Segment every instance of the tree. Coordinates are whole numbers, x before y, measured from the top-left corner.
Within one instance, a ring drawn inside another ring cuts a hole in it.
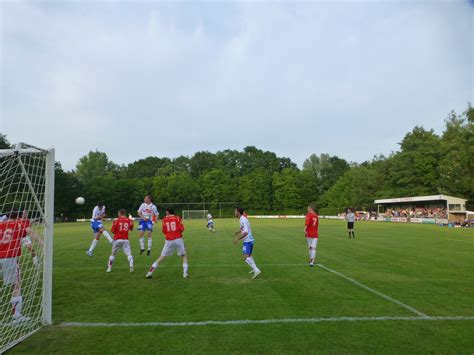
[[[110,161],[109,160],[107,154],[102,152],[96,151],[90,151],[88,154],[80,158],[78,163],[76,167],[76,171],[77,177],[83,184],[90,184],[93,179],[97,177],[106,176],[113,176],[113,174],[117,172],[117,165]]]
[[[268,170],[258,168],[239,179],[239,195],[241,204],[246,208],[250,210],[264,210],[268,211],[272,209],[272,176]]]
[[[11,148],[11,145],[9,141],[8,140],[6,135],[0,133],[0,149],[7,149]]]
[[[217,159],[215,155],[209,152],[205,151],[201,151],[194,154],[190,161],[189,160],[190,173],[192,177],[196,178],[205,172],[209,171],[217,167]]]
[[[55,162],[55,188],[54,203],[55,215],[58,217],[66,217],[70,219],[77,216],[84,215],[86,211],[84,207],[77,206],[74,202],[76,198],[83,195],[83,187],[73,172],[67,172],[63,170],[60,162]]]
[[[215,169],[201,175],[199,182],[201,197],[202,200],[208,202],[227,202],[236,201],[237,197],[237,185],[236,180],[231,179],[223,170],[219,169]]]
[[[325,153],[320,154],[320,156],[313,154],[303,162],[303,170],[312,173],[317,181],[318,191],[318,195],[324,194],[330,187],[334,185],[339,178],[344,175],[344,173],[350,169],[350,167],[347,161],[336,156],[331,156]]]
[[[160,158],[151,156],[146,158],[138,160],[128,165],[126,169],[126,175],[128,178],[132,178],[153,177],[158,174],[159,170],[171,164],[171,160],[168,158]]]
[[[474,146],[474,110],[470,105],[461,116],[452,111],[445,122],[446,127],[441,138],[441,143],[440,147],[441,153],[441,158],[439,164],[439,186],[441,192],[458,196],[462,196],[474,202]]]
[[[299,183],[300,172],[298,170],[287,168],[280,173],[276,172],[273,175],[272,188],[273,186],[273,209],[283,211],[287,209],[301,209],[303,204],[301,198],[301,189]]]
[[[433,130],[427,131],[421,127],[416,126],[412,131],[405,135],[405,136],[400,144],[401,150],[392,157],[390,176],[390,184],[398,196],[424,195],[435,194],[439,193],[439,171],[438,166],[440,158],[440,138],[435,134]]]

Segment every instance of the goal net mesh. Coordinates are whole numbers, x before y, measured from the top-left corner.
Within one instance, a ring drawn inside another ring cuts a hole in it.
[[[45,201],[47,152],[22,146],[19,151],[9,150],[0,150],[0,304],[0,353],[18,343],[38,329],[42,325],[43,317],[43,280],[45,221]]]
[[[208,213],[208,210],[183,210],[182,213],[182,218],[185,219],[205,219]]]

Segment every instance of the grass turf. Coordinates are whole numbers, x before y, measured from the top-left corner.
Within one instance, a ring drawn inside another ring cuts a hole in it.
[[[99,243],[94,256],[90,258],[84,254],[91,240],[91,233],[86,223],[59,224],[55,229],[53,309],[54,325],[43,329],[14,348],[10,352],[144,353],[148,352],[259,353],[324,352],[415,352],[470,353],[474,351],[474,320],[438,321],[376,321],[192,326],[186,327],[136,327],[64,328],[62,322],[178,322],[220,320],[249,320],[326,317],[417,316],[408,310],[320,268],[308,268],[306,242],[302,236],[302,220],[251,220],[256,241],[254,252],[255,259],[262,271],[261,279],[251,280],[248,273],[249,267],[241,260],[241,247],[232,245],[233,232],[239,228],[236,220],[216,220],[217,233],[211,234],[206,230],[204,221],[186,221],[185,240],[189,256],[190,278],[183,280],[179,257],[168,258],[150,281],[144,278],[147,268],[159,254],[164,239],[156,230],[152,257],[138,254],[138,242],[135,231],[131,236],[132,249],[135,253],[135,274],[129,274],[124,254],[118,254],[112,274],[105,274],[110,247],[104,238]],[[474,316],[474,238],[472,230],[443,228],[429,225],[400,224],[361,222],[356,225],[356,240],[348,240],[344,222],[321,220],[317,261],[430,316]]]

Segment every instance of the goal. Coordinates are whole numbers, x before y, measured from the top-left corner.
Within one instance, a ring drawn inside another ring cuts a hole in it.
[[[182,218],[185,219],[206,219],[208,212],[208,210],[183,210],[182,213]]]
[[[0,318],[0,353],[4,352],[35,332],[43,325],[52,323],[52,267],[54,192],[54,149],[45,150],[20,142],[12,148],[0,150]]]

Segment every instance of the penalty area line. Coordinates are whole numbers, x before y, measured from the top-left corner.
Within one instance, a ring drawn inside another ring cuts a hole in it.
[[[352,278],[341,273],[337,271],[325,266],[322,264],[315,264],[319,267],[344,279],[366,290],[383,298],[384,299],[394,303],[408,310],[413,313],[417,314],[419,317],[426,318],[430,318],[429,316],[419,311],[413,307],[380,292],[365,285]]]
[[[221,321],[215,320],[188,322],[115,322],[108,323],[106,322],[64,322],[59,324],[60,327],[148,327],[186,327],[199,326],[222,325],[237,325],[260,324],[302,323],[344,322],[392,321],[469,321],[474,320],[474,316],[428,316],[424,317],[394,316],[375,316],[371,317],[330,317],[308,318],[272,319],[252,320],[229,320]]]

